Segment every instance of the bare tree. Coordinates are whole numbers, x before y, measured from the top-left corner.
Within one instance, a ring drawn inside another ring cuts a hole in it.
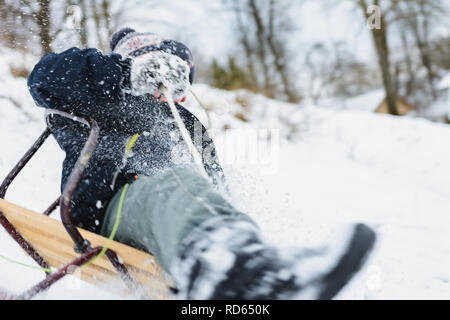
[[[283,19],[283,15],[279,13],[285,11],[289,8],[281,8],[279,2],[274,0],[270,0],[269,13],[269,19],[267,37],[267,42],[273,56],[275,67],[282,81],[284,92],[289,102],[298,102],[300,98],[298,94],[293,89],[292,81],[288,72],[287,63],[287,56],[286,49],[282,42],[286,40],[279,37],[276,30],[282,29],[282,26],[277,21],[277,17],[281,16]],[[286,29],[291,30],[289,24]],[[282,22],[286,24],[286,21]]]
[[[102,0],[102,7],[103,21],[104,19],[105,27],[107,32],[107,36],[109,39],[112,35],[114,31],[112,28],[111,21],[111,4],[109,0]],[[116,13],[116,15],[120,14],[120,11]]]
[[[51,0],[38,0],[38,10],[34,15],[36,23],[38,30],[42,52],[43,54],[52,51],[51,48],[52,37],[51,30],[51,11],[50,6]]]
[[[246,20],[242,17],[242,13],[239,4],[235,1],[233,4],[232,9],[234,12],[236,19],[237,29],[237,33],[239,38],[239,42],[243,49],[245,54],[247,67],[250,78],[253,83],[255,87],[258,87],[258,80],[256,74],[256,70],[254,56],[254,49],[250,41],[250,28],[244,21]]]
[[[33,23],[31,15],[24,10],[19,2],[10,0],[0,0],[0,40],[3,46],[10,48],[23,50],[26,51],[27,43],[31,38],[31,24]]]
[[[261,92],[270,97],[281,97],[291,102],[299,102],[299,96],[293,88],[294,82],[289,74],[287,42],[287,37],[292,30],[288,7],[289,2],[282,0],[247,0],[243,1],[237,0],[231,1],[231,7],[235,15],[239,43],[246,57],[246,63],[249,75]]]
[[[398,115],[397,102],[396,104],[397,95],[394,78],[391,72],[391,65],[389,48],[388,43],[388,27],[383,13],[379,17],[379,26],[371,28],[371,33],[378,58],[378,63],[381,71],[383,83],[386,94],[386,99],[389,113],[393,115]],[[359,0],[359,6],[363,11],[365,19],[369,20],[372,19],[371,13],[368,6],[375,6],[380,8],[379,0],[368,0],[372,2],[364,0]]]
[[[416,19],[410,19],[411,29],[413,32],[417,47],[419,50],[421,59],[423,65],[427,71],[427,76],[431,94],[436,99],[437,95],[435,88],[434,83],[436,76],[431,63],[429,38],[430,30],[430,23],[429,19],[431,18],[427,11],[428,11],[427,5],[425,1],[421,0],[418,4],[418,11],[421,15],[416,15]]]
[[[120,24],[122,24],[127,21],[126,16],[126,12],[134,10],[138,7],[144,10],[150,7],[155,7],[155,1],[145,0],[147,1],[137,0],[132,1],[128,0],[87,0],[90,4],[87,14],[87,19],[93,21],[94,30],[90,30],[90,38],[95,39],[96,43],[96,47],[105,52],[108,48],[109,40]]]
[[[404,60],[406,67],[406,71],[408,75],[408,79],[406,85],[406,96],[409,97],[413,94],[416,81],[415,71],[413,59],[411,49],[408,41],[406,32],[403,28],[400,32],[401,39],[403,50]]]
[[[450,36],[444,36],[446,37],[441,37],[434,40],[431,47],[431,51],[433,56],[432,60],[436,68],[440,69],[445,70],[446,74],[450,69]]]
[[[307,52],[305,58],[305,62],[306,70],[309,74],[308,89],[308,96],[312,98],[314,104],[317,104],[319,100],[323,95],[323,92],[329,83],[334,80],[333,73],[330,69],[329,63],[330,59],[330,53],[322,43],[317,43],[310,48]]]
[[[359,61],[347,47],[344,42],[337,42],[328,47],[323,43],[317,43],[308,50],[305,57],[305,72],[308,76],[309,94],[314,104],[318,103],[320,99],[326,96],[349,97],[364,93],[377,87],[379,83],[377,72],[368,65]]]
[[[88,28],[87,24],[88,16],[88,9],[85,0],[78,0],[78,4],[81,10],[80,25],[79,33],[80,37],[80,43],[82,48],[86,48],[89,46],[88,39]],[[94,2],[96,1],[91,1]]]
[[[61,4],[51,0],[39,0],[35,1],[27,0],[2,0],[0,3],[0,9],[2,17],[0,23],[2,30],[2,39],[7,40],[5,44],[9,47],[29,51],[35,52],[39,51],[40,55],[52,51],[51,45],[54,39],[62,30],[62,24],[54,16],[53,4]],[[64,5],[65,1],[61,3]]]
[[[435,99],[437,98],[437,92],[435,87],[435,83],[438,76],[437,70],[433,67],[432,42],[431,38],[433,26],[447,19],[445,3],[441,0],[425,1],[427,0],[411,0],[406,3],[398,0],[391,0],[396,13],[395,19],[398,23],[401,30],[410,34],[419,53],[419,57],[422,65],[426,70],[428,85],[431,96]]]
[[[255,25],[256,27],[257,50],[257,54],[259,58],[260,63],[262,67],[264,79],[264,84],[263,91],[270,97],[274,97],[271,81],[271,76],[269,64],[267,56],[267,52],[265,44],[266,43],[265,38],[267,33],[266,30],[266,26],[265,26],[261,16],[261,8],[256,4],[255,0],[248,0],[247,4]]]
[[[101,16],[97,1],[90,1],[91,5],[92,19],[93,17],[95,28],[95,33],[97,40],[98,46],[102,51],[106,49],[105,47],[104,40],[101,34],[102,25],[101,22]]]

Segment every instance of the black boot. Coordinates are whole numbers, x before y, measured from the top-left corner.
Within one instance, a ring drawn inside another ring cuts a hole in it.
[[[259,235],[259,230],[250,223],[222,217],[207,222],[194,230],[183,243],[177,256],[172,263],[171,273],[177,285],[178,292],[175,298],[182,299],[247,299],[331,299],[347,284],[352,277],[363,265],[375,242],[375,233],[367,226],[360,224],[350,226],[341,237],[326,247],[314,249],[280,249],[264,242]]]

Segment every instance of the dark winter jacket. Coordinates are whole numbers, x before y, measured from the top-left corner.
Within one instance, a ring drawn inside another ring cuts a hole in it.
[[[73,48],[59,54],[53,53],[46,54],[35,67],[28,79],[29,90],[37,106],[52,109],[56,109],[82,116],[89,116],[96,120],[100,128],[99,142],[80,184],[72,200],[71,210],[73,222],[78,226],[95,232],[99,232],[108,203],[117,191],[137,175],[152,175],[166,168],[181,164],[180,154],[186,156],[187,151],[167,103],[162,103],[152,95],[134,96],[127,94],[125,89],[129,88],[129,73],[132,62],[116,54],[104,55],[96,49],[81,50]],[[61,189],[63,189],[89,134],[89,127],[57,115],[52,115],[48,124],[60,147],[65,151],[66,155],[63,166]],[[204,162],[205,169],[216,183],[220,183],[223,173],[216,158],[214,146],[205,129],[194,115],[181,106],[177,104],[178,110],[192,138],[196,129],[196,145],[200,153],[207,151],[209,160]],[[127,160],[126,166],[121,170],[114,186],[111,186],[115,174],[122,165],[126,146],[134,134],[141,134],[132,150],[133,156]],[[200,129],[203,139],[198,142]]]

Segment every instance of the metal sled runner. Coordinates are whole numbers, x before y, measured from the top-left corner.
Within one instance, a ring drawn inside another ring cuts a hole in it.
[[[68,274],[77,274],[84,280],[96,284],[120,278],[126,286],[112,286],[124,293],[131,291],[136,292],[144,298],[157,299],[169,299],[170,281],[152,255],[146,253],[79,228],[75,227],[70,218],[70,202],[97,143],[99,128],[94,120],[75,116],[61,111],[52,110],[48,113],[65,117],[82,123],[90,127],[90,135],[69,178],[61,196],[42,214],[37,213],[8,202],[4,200],[6,192],[11,183],[46,140],[52,132],[47,128],[0,185],[0,223],[11,236],[33,259],[46,274],[43,280],[21,294],[17,295],[0,288],[0,299],[30,299],[49,288],[53,284]],[[48,217],[58,206],[60,207],[61,221]]]

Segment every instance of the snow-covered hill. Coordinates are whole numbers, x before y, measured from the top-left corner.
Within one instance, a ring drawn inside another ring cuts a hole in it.
[[[228,106],[228,112],[213,116],[213,133],[231,188],[234,204],[254,217],[261,227],[269,240],[286,246],[319,244],[327,241],[339,225],[350,222],[366,222],[377,230],[379,238],[376,250],[365,269],[338,297],[342,299],[450,299],[450,238],[446,229],[450,222],[450,148],[450,126],[414,119],[404,119],[355,111],[333,111],[316,107],[302,107],[279,102],[245,92],[226,92],[198,84],[194,89],[206,105]],[[11,94],[23,105],[23,110],[17,108],[10,100],[2,99],[0,107],[0,177],[4,177],[44,128],[42,111],[33,106],[26,89],[26,80],[3,76],[2,95]],[[45,209],[58,196],[61,165],[64,155],[51,138],[15,182],[7,196],[8,200],[38,211]],[[115,299],[119,297],[68,276],[37,299]],[[0,287],[19,293],[43,278],[42,272],[28,269],[8,262],[0,258]],[[9,237],[4,231],[0,229],[0,255],[31,264],[32,262]],[[206,122],[206,116],[190,97],[188,107]],[[0,74],[5,75],[7,70],[1,70]],[[238,120],[235,115],[248,121]]]

